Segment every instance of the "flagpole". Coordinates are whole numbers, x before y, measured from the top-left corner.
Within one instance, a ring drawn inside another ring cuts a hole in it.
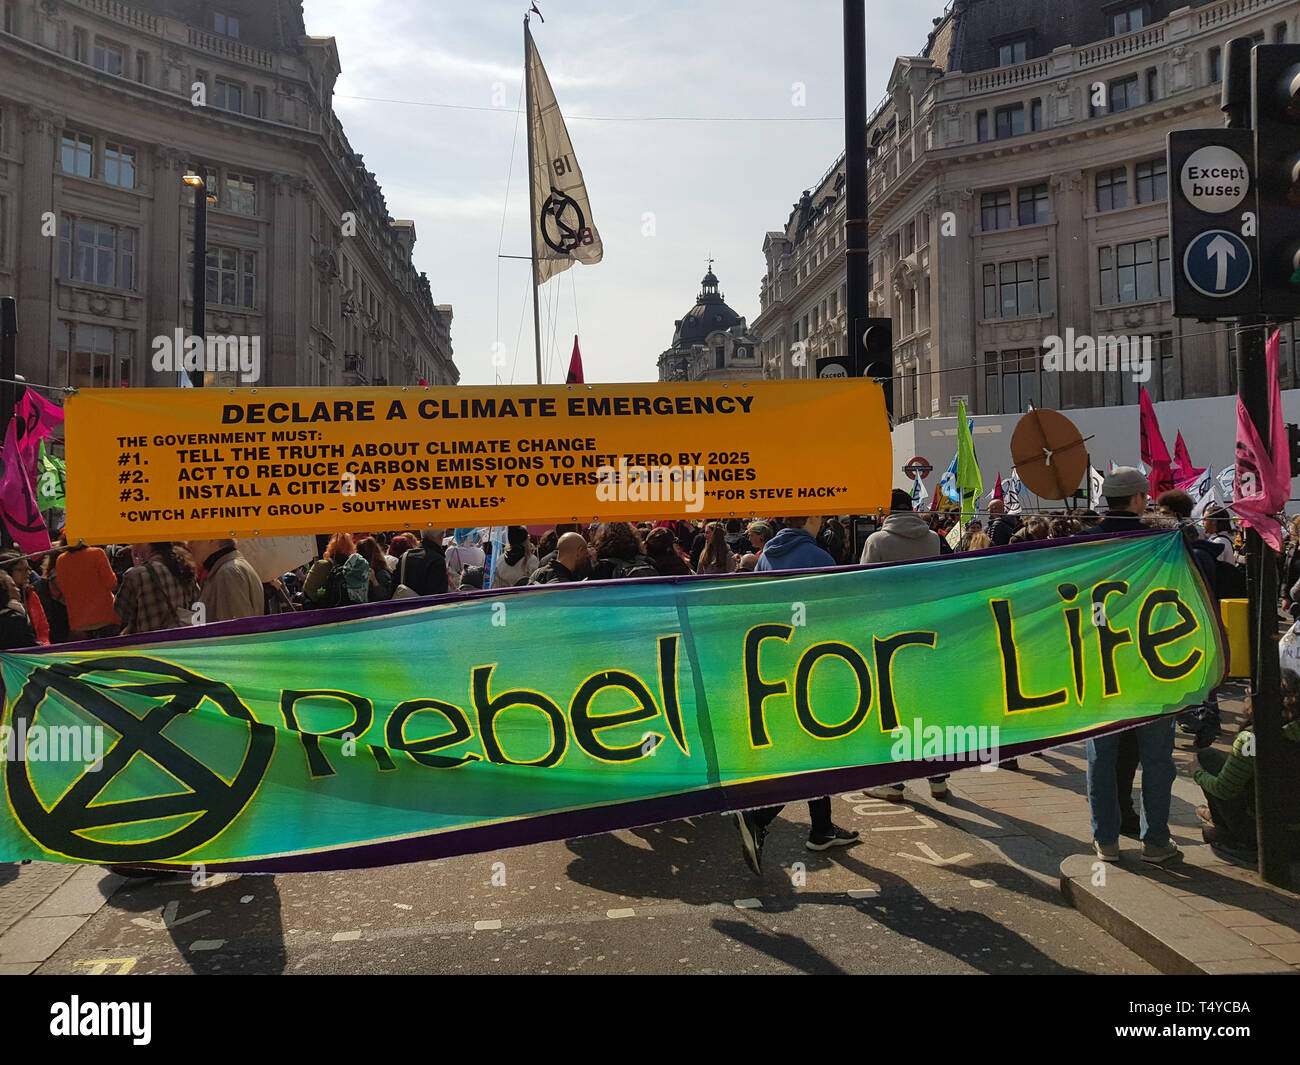
[[[531,39],[529,28],[529,15],[525,13],[524,24],[525,46],[524,64],[525,74],[529,189],[529,201],[533,295],[533,307],[536,371],[537,384],[542,385],[542,366],[540,340],[539,290],[538,278],[539,270],[537,233],[540,222],[534,215],[536,208],[533,115],[534,104],[531,66],[528,46]]]

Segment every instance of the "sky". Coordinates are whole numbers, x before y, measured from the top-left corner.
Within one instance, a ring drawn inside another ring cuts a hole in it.
[[[751,322],[758,316],[765,232],[784,228],[793,203],[833,164],[843,147],[842,4],[833,0],[623,0],[537,0],[545,22],[532,18],[533,34],[573,142],[605,253],[600,265],[575,265],[541,288],[544,382],[563,381],[576,332],[588,382],[655,381],[658,355],[671,344],[674,322],[693,306],[711,256],[727,303]],[[464,384],[535,382],[529,263],[499,255],[528,256],[526,129],[521,114],[524,3],[513,0],[369,0],[306,0],[307,32],[336,38],[342,67],[333,102],[351,144],[376,175],[392,216],[416,222],[415,266],[428,274],[435,303],[453,306],[452,353]],[[919,52],[944,0],[867,0],[869,112],[880,102],[895,56]]]

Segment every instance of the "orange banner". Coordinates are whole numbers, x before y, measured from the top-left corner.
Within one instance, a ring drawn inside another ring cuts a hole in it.
[[[266,389],[86,389],[66,402],[67,525],[70,538],[99,543],[382,529],[387,530],[691,517],[865,513],[889,507],[892,468],[890,436],[881,388],[867,380],[430,388]]]

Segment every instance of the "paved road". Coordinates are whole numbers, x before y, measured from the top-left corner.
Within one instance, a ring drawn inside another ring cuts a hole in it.
[[[738,837],[729,818],[710,817],[531,847],[379,870],[274,877],[218,876],[197,887],[187,879],[130,882],[38,971],[42,973],[836,973],[1154,973],[1153,969],[1063,902],[1046,854],[1009,860],[962,812],[969,802],[932,803],[922,780],[910,786],[911,803],[893,804],[852,795],[834,799],[835,821],[864,832],[861,845],[820,853],[806,851],[806,804],[790,805],[769,834],[763,877],[754,877],[740,859]],[[977,785],[1013,775],[969,770],[953,780]]]

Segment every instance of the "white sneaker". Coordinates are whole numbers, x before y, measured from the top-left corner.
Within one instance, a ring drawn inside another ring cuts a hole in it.
[[[863,794],[873,798],[889,801],[902,801],[905,797],[905,789],[903,784],[897,784],[863,789]]]

